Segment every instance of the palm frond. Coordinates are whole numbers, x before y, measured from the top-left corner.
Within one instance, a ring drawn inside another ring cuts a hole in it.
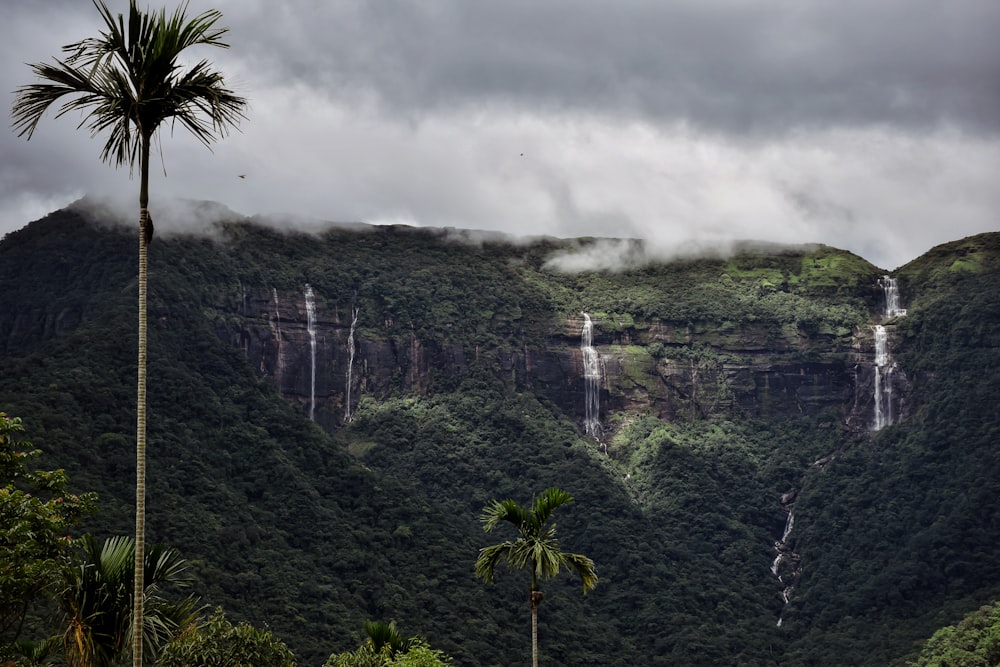
[[[514,525],[519,531],[529,520],[529,512],[514,501],[508,499],[500,501],[494,500],[483,509],[480,518],[484,525],[484,531],[491,532],[496,526],[505,521]]]
[[[405,653],[412,644],[412,639],[405,639],[398,630],[394,621],[388,623],[366,620],[363,625],[370,644],[374,652],[379,652],[386,648],[390,658],[400,653]]]
[[[488,546],[481,549],[477,558],[475,565],[475,574],[486,583],[491,584],[494,582],[496,566],[501,562],[510,562],[510,554],[515,548],[515,543],[511,542],[505,542]]]
[[[146,604],[143,616],[143,643],[145,656],[151,664],[154,654],[173,639],[193,626],[197,623],[199,614],[205,607],[199,604],[201,600],[193,594],[179,601],[155,600]],[[131,646],[134,629],[133,624],[130,622],[124,636],[126,646]]]
[[[537,580],[545,580],[553,578],[558,574],[562,561],[562,555],[557,540],[551,539],[535,539],[530,543],[531,561],[533,565],[534,575]]]
[[[496,565],[504,561],[513,569],[530,571],[531,575],[531,587],[534,591],[539,581],[553,578],[563,569],[576,573],[581,577],[585,594],[597,584],[598,579],[593,561],[583,555],[563,553],[556,537],[556,523],[548,523],[556,509],[573,501],[573,496],[560,488],[548,488],[535,499],[530,511],[511,500],[492,501],[484,507],[481,517],[486,531],[490,531],[504,521],[514,524],[518,528],[519,536],[516,540],[486,547],[481,550],[476,562],[476,575],[488,583],[493,583]]]
[[[144,582],[148,595],[155,592],[164,584],[170,584],[176,586],[187,586],[193,582],[193,578],[188,571],[188,563],[176,549],[157,543],[147,550],[145,557]]]
[[[584,594],[593,589],[599,581],[595,563],[589,558],[579,554],[565,553],[561,555],[561,565],[569,572],[575,572],[580,576]]]
[[[573,496],[566,491],[560,488],[550,487],[542,492],[535,501],[531,513],[532,521],[537,532],[549,520],[556,509],[573,502]]]
[[[40,119],[52,105],[65,96],[78,94],[82,97],[72,99],[64,104],[56,115],[61,116],[69,111],[98,103],[102,96],[92,79],[61,61],[57,61],[55,65],[42,63],[30,65],[36,76],[51,83],[41,83],[22,86],[15,90],[15,101],[12,108],[13,128],[17,131],[19,136],[26,136],[30,139]]]

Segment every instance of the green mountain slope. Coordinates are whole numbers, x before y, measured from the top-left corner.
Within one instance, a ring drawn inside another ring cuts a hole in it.
[[[872,434],[873,324],[882,317],[881,271],[853,255],[828,247],[745,247],[731,257],[634,263],[620,272],[558,272],[552,256],[596,251],[602,242],[543,240],[521,244],[428,229],[343,227],[317,235],[284,233],[234,219],[203,237],[159,236],[151,249],[149,539],[168,542],[196,563],[202,597],[234,618],[267,624],[309,665],[357,645],[363,619],[395,620],[405,632],[422,634],[463,665],[510,665],[529,659],[527,581],[520,573],[503,573],[493,587],[473,579],[476,552],[493,538],[479,528],[478,511],[494,496],[527,501],[533,492],[557,484],[577,498],[557,519],[563,546],[594,558],[602,581],[586,598],[568,575],[548,584],[539,620],[543,662],[576,665],[883,665],[912,651],[914,642],[1000,595],[997,453],[999,236],[987,234],[936,249],[897,272],[908,316],[889,323],[893,355],[899,364],[898,423]],[[52,214],[0,242],[0,410],[22,417],[50,467],[65,467],[75,485],[101,493],[101,511],[88,528],[101,534],[130,533],[134,466],[134,240],[132,231],[94,224],[80,209]],[[582,434],[581,310],[593,317],[601,368],[601,442]],[[780,583],[771,570],[790,507],[795,512]],[[314,385],[304,289],[315,293],[316,380]]]

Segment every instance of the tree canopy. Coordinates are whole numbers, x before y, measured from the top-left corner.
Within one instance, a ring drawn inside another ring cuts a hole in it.
[[[404,639],[397,629],[394,622],[387,623],[366,621],[364,626],[367,637],[363,644],[355,650],[331,655],[324,667],[446,667],[452,664],[451,658],[439,650],[431,649],[425,639],[415,636]]]
[[[96,493],[73,494],[68,491],[68,479],[63,469],[49,471],[32,469],[29,464],[42,453],[33,448],[30,442],[20,439],[23,428],[21,419],[0,412],[0,652],[20,636],[27,613],[43,594],[50,596],[59,585],[62,570],[71,562],[75,541],[71,534],[72,529],[96,507]]]
[[[241,622],[235,625],[227,619],[222,608],[217,608],[210,616],[197,624],[193,624],[185,631],[165,646],[155,663],[155,667],[230,667],[234,665],[246,665],[256,667],[295,667],[295,659],[288,647],[267,628],[258,628],[246,622]]]
[[[995,667],[1000,664],[1000,602],[989,605],[985,605],[970,613],[957,624],[938,629],[924,645],[919,655],[914,661],[907,663],[908,667]]]

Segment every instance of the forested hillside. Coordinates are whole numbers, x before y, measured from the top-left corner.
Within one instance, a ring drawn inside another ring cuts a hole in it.
[[[546,487],[561,486],[577,499],[557,516],[562,547],[594,559],[601,583],[585,598],[571,575],[546,584],[539,626],[542,665],[900,665],[937,629],[1000,597],[1000,449],[1000,332],[1000,234],[981,235],[936,248],[893,273],[906,316],[886,314],[885,272],[847,252],[824,246],[739,246],[726,256],[655,260],[638,241],[613,246],[626,263],[615,270],[564,270],[606,247],[597,239],[518,241],[463,232],[396,227],[336,226],[317,234],[280,232],[258,220],[233,217],[196,235],[160,234],[150,248],[148,540],[167,542],[194,563],[202,600],[236,618],[269,625],[307,666],[358,645],[363,620],[393,620],[470,667],[525,664],[530,654],[527,576],[503,571],[491,587],[473,577],[477,551],[496,537],[483,533],[478,514],[492,497],[526,501]],[[79,205],[34,222],[0,241],[0,410],[22,418],[47,467],[65,467],[75,488],[98,491],[100,510],[85,528],[101,536],[131,533],[134,491],[135,233]],[[594,352],[600,379],[588,385],[584,357]],[[587,435],[587,400],[597,398],[596,430]],[[887,341],[891,364],[875,353],[879,334]],[[892,418],[875,431],[877,404]],[[590,347],[581,335],[587,319],[594,325]]]

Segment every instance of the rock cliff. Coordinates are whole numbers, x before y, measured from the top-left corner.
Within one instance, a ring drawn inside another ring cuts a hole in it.
[[[696,419],[718,414],[771,418],[806,417],[861,430],[872,428],[874,416],[875,345],[871,326],[866,324],[846,333],[809,333],[793,326],[762,323],[725,323],[697,322],[684,325],[654,320],[621,322],[594,316],[594,335],[601,366],[600,409],[603,424],[615,413],[650,413],[665,419]],[[580,336],[584,321],[581,314],[562,315],[542,342],[511,341],[493,348],[468,348],[436,338],[423,339],[413,327],[402,327],[382,314],[365,318],[383,323],[380,331],[367,326],[356,334],[353,362],[348,348],[350,310],[316,292],[316,327],[315,390],[312,386],[312,362],[304,293],[251,285],[242,290],[237,312],[222,307],[216,312],[217,334],[243,350],[253,367],[275,384],[284,396],[308,409],[313,393],[315,420],[331,431],[345,422],[348,368],[352,364],[350,396],[354,404],[364,396],[384,397],[393,394],[434,392],[437,383],[466,374],[470,360],[487,356],[505,372],[512,389],[530,389],[546,396],[562,411],[583,423],[585,396]],[[893,376],[896,415],[905,413],[906,375],[901,368]]]

